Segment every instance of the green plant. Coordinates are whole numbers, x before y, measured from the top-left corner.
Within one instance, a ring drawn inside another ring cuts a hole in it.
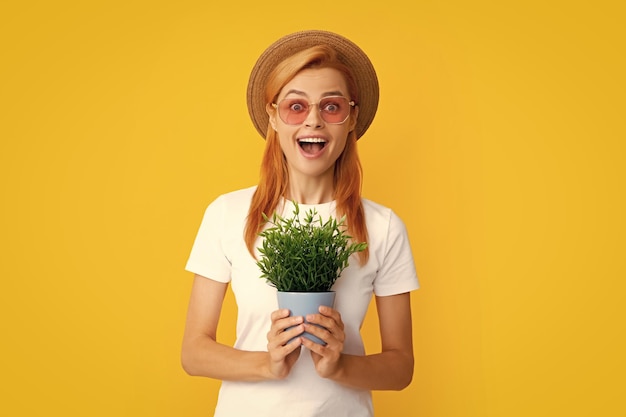
[[[303,221],[300,220],[298,204],[294,202],[294,217],[286,219],[275,213],[271,219],[264,214],[264,219],[272,226],[259,233],[264,238],[262,246],[258,248],[261,256],[257,264],[261,270],[263,278],[272,286],[283,292],[320,292],[329,291],[342,272],[349,265],[348,259],[353,253],[365,250],[367,246],[366,242],[358,243],[350,242],[351,237],[345,233],[345,215],[339,221],[331,217],[325,223],[313,208],[305,213]]]

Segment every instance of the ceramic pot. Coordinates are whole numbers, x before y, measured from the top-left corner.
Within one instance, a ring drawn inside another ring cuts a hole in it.
[[[322,306],[334,307],[335,292],[331,291],[329,292],[278,292],[278,304],[280,309],[284,308],[290,310],[290,316],[302,316],[306,318],[306,315],[319,313],[319,307]],[[319,344],[325,345],[325,342],[306,331],[303,336]]]

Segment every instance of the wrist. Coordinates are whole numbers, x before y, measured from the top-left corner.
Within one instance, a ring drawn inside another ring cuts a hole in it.
[[[274,380],[279,379],[273,371],[272,361],[269,352],[261,352],[262,356],[260,368],[260,378],[263,380]]]
[[[288,374],[289,370],[284,368],[284,365],[273,361],[271,356],[269,352],[263,352],[263,359],[262,364],[260,368],[261,373],[260,377],[264,380],[281,380],[285,378]]]
[[[340,382],[345,379],[346,373],[346,369],[345,365],[346,359],[346,354],[341,353],[332,371],[325,377],[336,382]]]

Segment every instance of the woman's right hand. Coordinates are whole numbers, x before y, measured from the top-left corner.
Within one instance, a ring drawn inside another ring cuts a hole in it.
[[[299,316],[290,318],[288,309],[275,310],[271,315],[271,328],[267,335],[268,343],[267,347],[269,355],[269,372],[277,379],[283,379],[288,375],[299,356],[302,343],[301,338],[297,337],[304,332],[303,317]],[[292,338],[296,338],[289,343]]]

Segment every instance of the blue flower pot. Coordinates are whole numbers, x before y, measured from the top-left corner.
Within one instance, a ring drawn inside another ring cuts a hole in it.
[[[302,316],[306,319],[306,315],[319,313],[319,306],[326,306],[334,308],[335,292],[331,291],[329,292],[278,292],[278,304],[280,309],[284,308],[290,310],[290,316]],[[307,332],[303,332],[303,336],[318,344],[325,345],[326,343],[317,337]]]

